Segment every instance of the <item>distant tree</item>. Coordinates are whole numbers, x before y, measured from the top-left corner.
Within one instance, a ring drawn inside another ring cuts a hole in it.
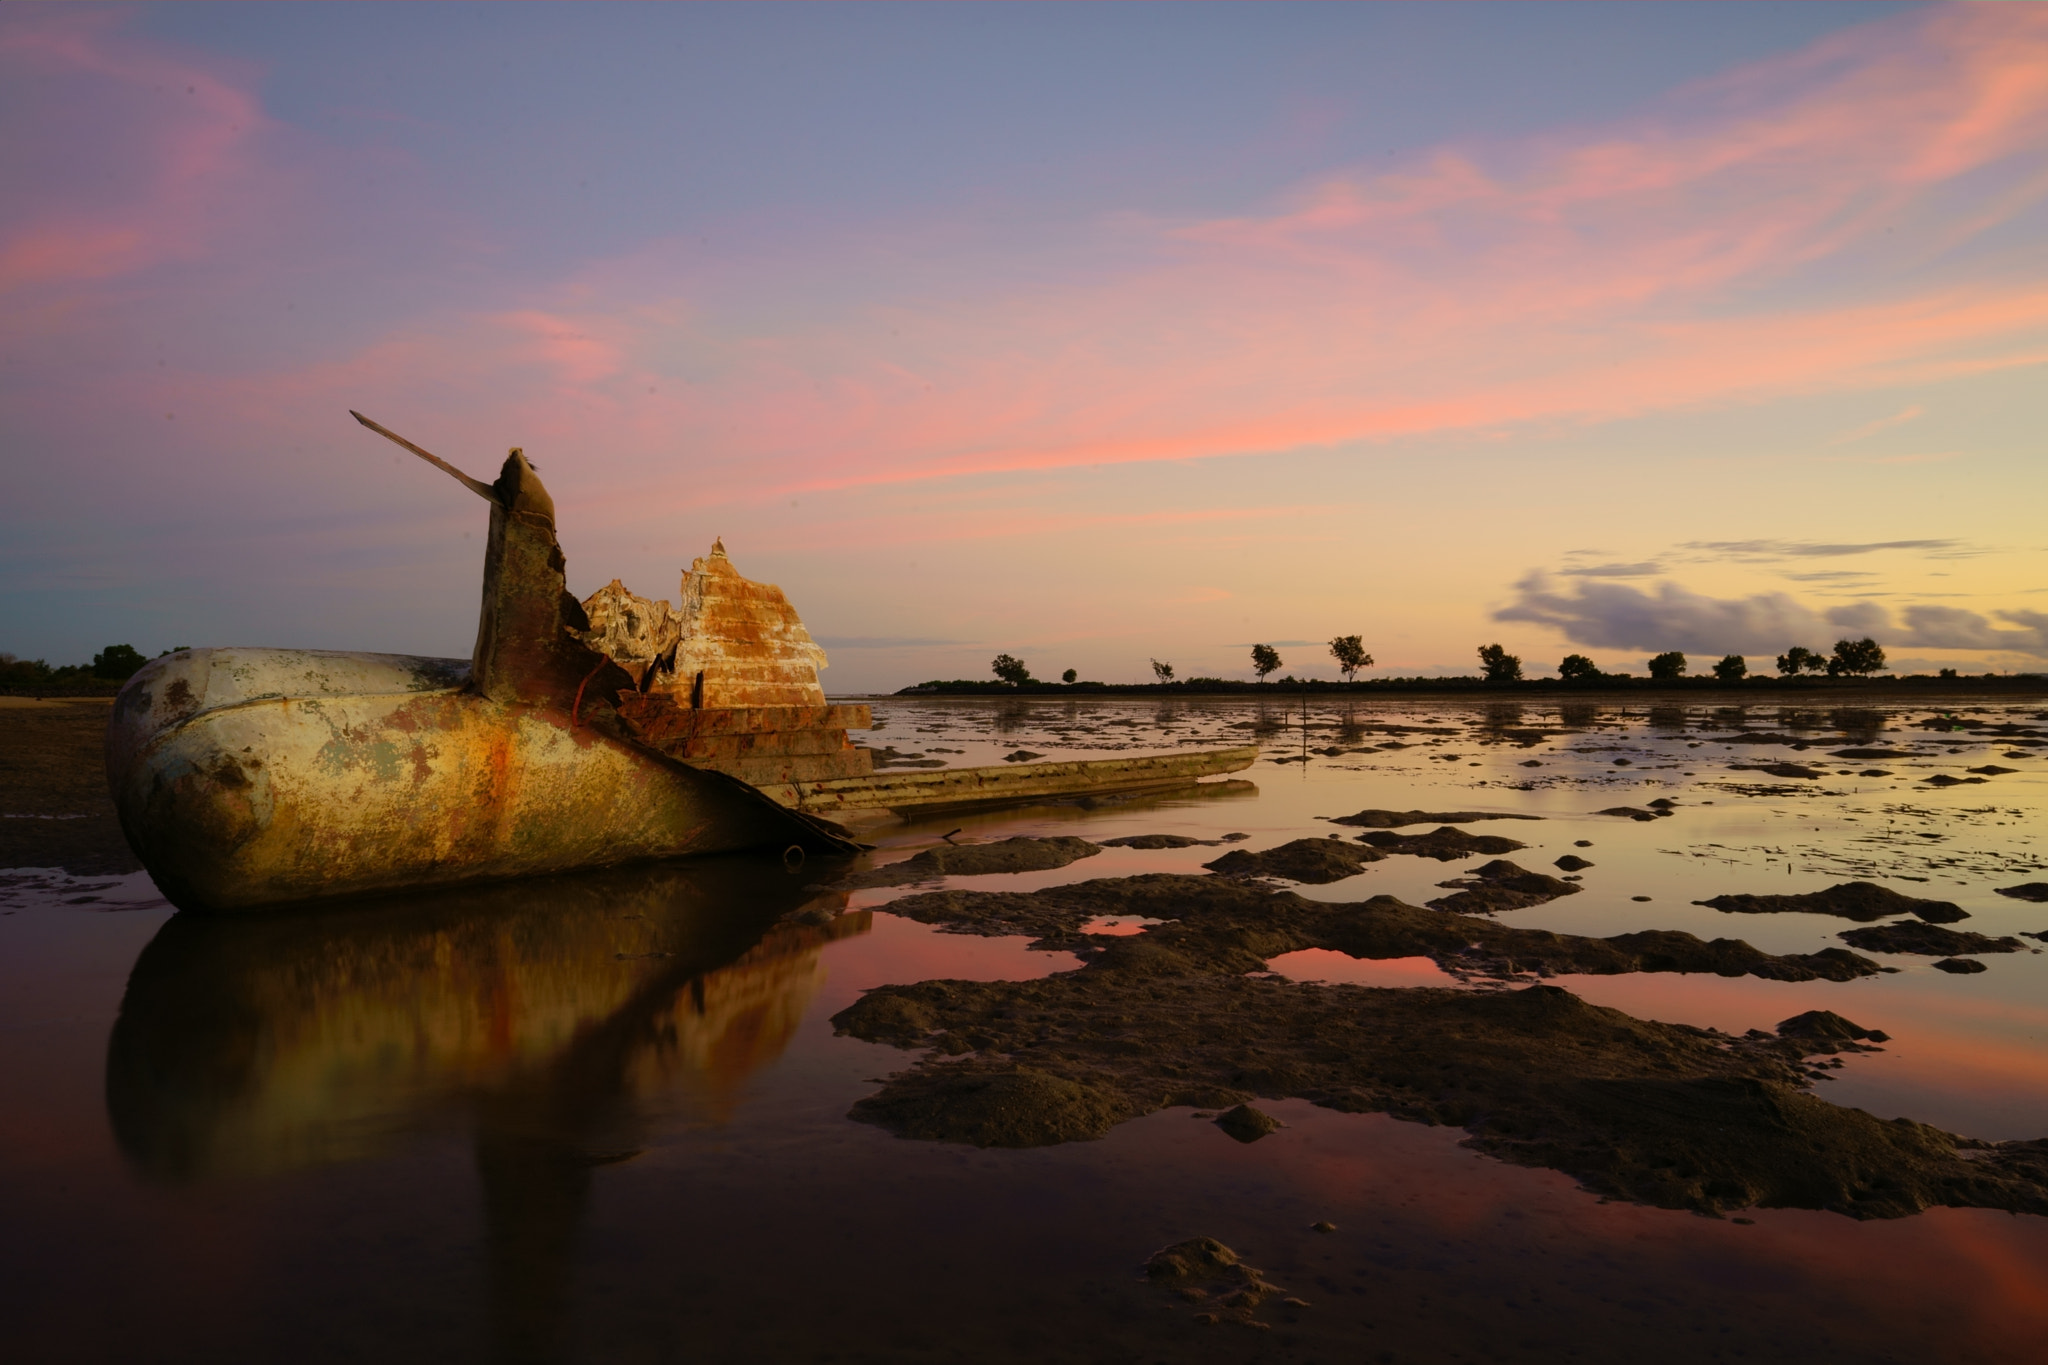
[[[1267,675],[1276,670],[1282,665],[1281,656],[1273,646],[1266,644],[1254,644],[1251,649],[1250,655],[1254,671],[1259,681],[1263,683]]]
[[[997,655],[991,663],[992,671],[997,678],[1014,685],[1019,685],[1032,681],[1028,668],[1022,660],[1005,653]]]
[[[1725,683],[1739,682],[1745,678],[1748,672],[1748,668],[1745,657],[1739,654],[1729,654],[1713,665],[1713,673],[1718,680]]]
[[[1945,679],[1954,679],[1959,677],[1958,671],[1952,667],[1943,667],[1938,672],[1938,677]]]
[[[1678,651],[1668,651],[1649,658],[1647,665],[1650,677],[1654,680],[1675,680],[1684,676],[1687,666],[1685,655]]]
[[[1867,637],[1858,641],[1840,640],[1836,642],[1832,656],[1825,664],[1826,672],[1831,676],[1863,676],[1880,671],[1887,671],[1884,650],[1871,638]]]
[[[1576,653],[1567,655],[1558,666],[1560,677],[1566,681],[1584,681],[1601,677],[1600,671],[1588,656]]]
[[[1509,683],[1521,680],[1522,674],[1520,657],[1507,653],[1498,642],[1478,648],[1477,654],[1484,671],[1484,680],[1488,683]]]
[[[1156,679],[1161,684],[1171,683],[1174,679],[1174,667],[1168,662],[1152,659],[1150,663]]]
[[[1824,656],[1802,646],[1794,646],[1784,654],[1777,657],[1775,663],[1779,673],[1787,677],[1797,676],[1800,672],[1819,672],[1825,669],[1827,661]]]
[[[1335,637],[1329,644],[1330,651],[1346,678],[1347,682],[1354,682],[1356,673],[1362,668],[1374,666],[1373,657],[1363,649],[1361,636],[1355,635]]]
[[[1078,677],[1078,673],[1075,669],[1069,668],[1063,672],[1062,677],[1063,682],[1070,685],[1076,682]]]
[[[93,676],[104,679],[124,680],[136,673],[148,661],[130,644],[118,644],[109,646],[94,656],[92,670]]]

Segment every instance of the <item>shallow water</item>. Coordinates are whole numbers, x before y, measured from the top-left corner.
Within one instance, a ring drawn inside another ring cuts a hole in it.
[[[1224,849],[1108,850],[1056,870],[846,892],[737,860],[643,869],[242,921],[173,916],[144,879],[0,873],[0,1296],[10,1357],[25,1359],[445,1359],[1108,1360],[1699,1359],[2034,1360],[2048,1327],[2048,1220],[1943,1208],[1889,1223],[1766,1209],[1739,1223],[1597,1200],[1557,1173],[1507,1166],[1459,1148],[1459,1132],[1271,1100],[1286,1129],[1247,1146],[1175,1109],[1127,1123],[1097,1143],[987,1151],[900,1140],[844,1115],[910,1054],[833,1035],[828,1018],[872,985],[935,978],[1014,979],[1073,968],[1073,956],[935,930],[888,913],[892,899],[935,885],[1019,889],[1150,871],[1194,872]],[[1310,703],[1266,700],[882,700],[867,743],[958,765],[1260,742],[1266,756],[1236,779],[1180,792],[926,819],[870,831],[882,863],[951,837],[1246,833],[1249,850],[1342,830],[1319,820],[1369,807],[1518,812],[1544,819],[1468,825],[1523,841],[1525,868],[1573,851],[1591,860],[1578,895],[1502,916],[1508,923],[1593,935],[1669,927],[1792,953],[1828,947],[1851,922],[1814,914],[1729,915],[1692,903],[1723,892],[1808,891],[1856,877],[1955,902],[1989,936],[2048,930],[2048,907],[1999,896],[1992,888],[2048,878],[2048,710],[1957,701],[1975,729],[1926,728],[1946,708],[1520,706]],[[1893,1038],[1815,1083],[1826,1099],[1990,1139],[2048,1136],[2048,957],[2026,950],[1956,977],[1920,958],[1873,954],[1899,972],[1845,983],[1660,975],[1554,978],[1597,1004],[1737,1032],[1826,1007]],[[1271,1331],[1204,1325],[1139,1272],[1150,1251],[1198,1234],[1221,1238],[1311,1306],[1271,1312]],[[1417,904],[1478,862],[1396,857],[1302,894],[1335,902],[1388,893]],[[1458,984],[1427,959],[1367,963],[1313,950],[1267,964],[1288,978],[1400,986]],[[1643,822],[1593,812],[1662,798],[1676,814]],[[2018,770],[1944,789],[1925,780],[1989,764]],[[1790,760],[1826,770],[1814,780],[1734,769]],[[1736,731],[1782,735],[1808,746],[1719,742]],[[1908,751],[1882,760],[1832,758],[1843,747]]]

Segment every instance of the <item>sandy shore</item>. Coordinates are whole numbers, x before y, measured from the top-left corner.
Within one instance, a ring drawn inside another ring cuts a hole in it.
[[[111,698],[37,699],[0,696],[0,867],[58,867],[83,876],[133,872],[140,869],[121,832],[104,776],[103,748]]]

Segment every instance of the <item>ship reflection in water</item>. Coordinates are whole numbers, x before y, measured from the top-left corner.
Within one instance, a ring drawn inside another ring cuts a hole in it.
[[[758,859],[725,859],[529,881],[401,900],[251,917],[176,915],[136,960],[109,1045],[106,1093],[113,1130],[128,1160],[158,1183],[201,1182],[374,1157],[410,1133],[459,1123],[472,1129],[490,1248],[491,1293],[501,1355],[547,1355],[560,1335],[575,1236],[596,1167],[632,1158],[654,1114],[723,1121],[752,1074],[782,1055],[822,978],[821,951],[829,942],[869,931],[870,913],[842,913],[847,897]]]

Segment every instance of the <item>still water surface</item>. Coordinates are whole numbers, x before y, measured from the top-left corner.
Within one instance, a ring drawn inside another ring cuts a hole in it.
[[[938,931],[888,913],[902,889],[833,890],[818,877],[725,859],[238,920],[173,915],[144,879],[8,873],[0,899],[0,1352],[24,1360],[1546,1360],[2039,1360],[2048,1334],[2048,1220],[1946,1208],[1886,1223],[1801,1211],[1752,1211],[1747,1225],[1597,1200],[1563,1176],[1475,1157],[1452,1131],[1270,1100],[1286,1129],[1246,1146],[1177,1108],[1124,1124],[1103,1141],[1011,1152],[902,1141],[845,1114],[908,1054],[834,1035],[829,1018],[873,985],[937,978],[1019,979],[1073,968],[1073,956]],[[871,832],[881,863],[936,842],[1040,834],[1244,833],[1252,850],[1330,831],[1321,818],[1369,807],[1516,811],[1528,868],[1573,850],[1590,859],[1581,894],[1505,916],[1510,924],[1600,935],[1669,927],[1789,953],[1834,946],[1847,921],[1809,914],[1729,916],[1693,903],[1724,892],[1807,891],[1856,878],[1957,902],[1989,936],[2048,930],[2048,910],[1993,889],[2048,878],[2048,714],[2038,705],[1656,707],[1302,703],[1271,700],[1115,701],[884,699],[866,742],[907,762],[995,763],[1020,750],[1054,759],[1259,742],[1266,754],[1238,779],[1165,795],[932,818]],[[1898,972],[1841,984],[1662,975],[1557,979],[1589,1000],[1641,1016],[1740,1031],[1825,1007],[1893,1037],[1817,1084],[1826,1099],[1990,1139],[2048,1136],[2048,955],[1998,954],[1970,977],[1885,955]],[[1205,1325],[1141,1277],[1147,1254],[1198,1234],[1226,1241],[1309,1306],[1274,1312],[1270,1331]],[[1196,872],[1218,849],[1109,850],[1053,872],[946,879],[945,886],[1015,889],[1154,871]],[[1391,857],[1309,897],[1430,899],[1468,864]],[[1316,950],[1267,964],[1285,976],[1386,986],[1456,985],[1430,961],[1363,962]],[[1662,797],[1677,813],[1648,822],[1594,813]],[[1754,770],[1791,759],[1824,775],[1795,779]],[[1884,760],[1833,757],[1842,748],[1892,749]]]

